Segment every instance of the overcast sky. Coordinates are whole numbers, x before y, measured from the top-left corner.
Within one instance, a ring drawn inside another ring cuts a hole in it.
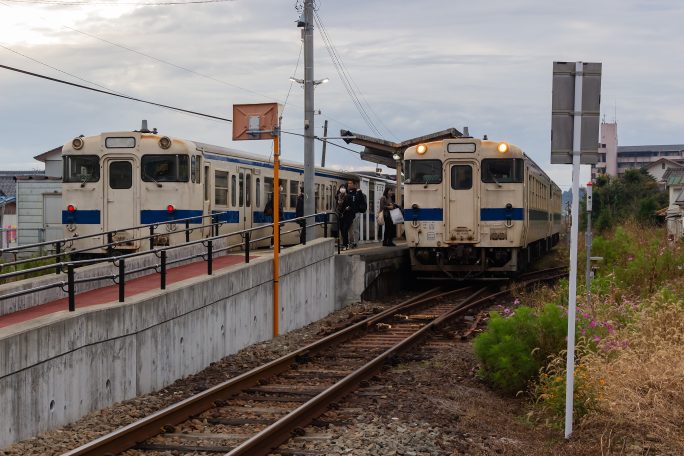
[[[419,1],[375,0],[317,1],[318,15],[365,103],[375,126],[386,139],[402,140],[447,128],[469,126],[470,134],[521,145],[565,190],[571,185],[570,166],[549,166],[551,73],[553,60],[603,62],[602,113],[609,122],[617,116],[620,145],[684,143],[684,58],[680,50],[684,40],[684,2],[677,0],[604,0],[561,2],[543,0]],[[139,6],[153,0],[92,1],[90,5],[44,5],[48,0],[0,0],[0,63],[83,84],[94,83],[128,95],[209,114],[230,117],[233,103],[285,101],[290,87],[289,77],[294,74],[301,46],[294,0],[239,0],[206,4]],[[38,168],[32,157],[82,134],[138,129],[143,118],[164,134],[268,154],[270,142],[231,143],[231,124],[199,118],[0,70],[0,170]],[[330,121],[330,135],[343,128],[377,137],[375,130],[362,119],[336,72],[317,27],[315,31],[315,77],[331,79],[316,89],[316,130],[320,136],[324,118]],[[295,83],[286,104],[284,130],[303,132],[303,90]],[[374,167],[350,152],[330,146],[327,163],[345,170]],[[301,162],[304,149],[300,138],[286,135],[283,139],[284,158]],[[303,56],[295,75],[303,78]],[[320,162],[320,142],[315,153]]]

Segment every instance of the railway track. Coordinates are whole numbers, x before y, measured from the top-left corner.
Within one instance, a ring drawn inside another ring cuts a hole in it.
[[[508,288],[501,291],[468,286],[450,290],[434,288],[300,349],[207,390],[64,454],[69,456],[84,455],[226,454],[231,456],[266,454],[290,439],[293,434],[326,411],[331,404],[339,400],[381,369],[383,365],[433,335],[446,325],[473,309],[489,304],[492,300],[509,292]],[[523,286],[554,279],[565,274],[562,270],[536,271],[522,278]],[[282,455],[288,451],[277,450]],[[303,454],[295,450],[292,454]]]

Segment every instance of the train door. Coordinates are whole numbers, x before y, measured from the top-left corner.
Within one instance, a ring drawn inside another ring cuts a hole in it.
[[[247,168],[239,168],[238,181],[238,191],[239,209],[242,217],[241,228],[239,229],[247,229],[252,228],[252,219],[253,215],[252,206],[252,189],[253,185],[252,180],[252,170]]]
[[[105,176],[103,213],[104,225],[107,231],[116,230],[139,225],[138,195],[137,179],[134,179],[134,162],[132,158],[106,158],[104,162]],[[137,232],[131,231],[117,233],[113,238],[117,242],[137,237]],[[115,246],[115,249],[136,249],[139,241],[132,241]]]
[[[448,234],[447,239],[451,241],[468,242],[474,243],[479,242],[479,208],[477,191],[479,187],[479,168],[476,161],[447,161],[445,167],[444,186],[447,194],[446,219],[448,223],[446,230]]]

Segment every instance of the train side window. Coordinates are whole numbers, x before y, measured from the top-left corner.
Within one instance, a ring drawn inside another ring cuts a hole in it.
[[[315,212],[318,213],[320,209],[320,186],[319,184],[315,184]]]
[[[209,166],[205,166],[204,171],[205,178],[204,189],[204,200],[207,201],[210,199],[210,185]],[[197,170],[201,169],[199,166]],[[198,176],[199,178],[199,173]]]
[[[243,207],[244,205],[244,173],[240,172],[238,177],[239,181],[238,200],[239,198],[239,207]]]
[[[271,177],[265,177],[264,180],[264,191],[266,199],[266,201],[271,201],[273,198],[273,178]]]
[[[202,161],[202,157],[197,155],[196,160],[196,183],[200,184],[201,182],[201,177]]]
[[[230,191],[231,195],[231,203],[232,207],[236,207],[237,206],[236,202],[236,197],[237,193],[236,188],[236,183],[237,179],[235,174],[234,173],[231,177],[231,187]]]
[[[215,205],[228,206],[228,173],[220,171],[215,171]]]
[[[112,161],[109,166],[109,184],[111,189],[128,189],[132,187],[132,164],[128,161]]]
[[[280,184],[279,188],[281,193],[280,192],[279,199],[280,203],[279,203],[283,208],[287,207],[288,200],[287,191],[287,180],[285,179],[281,179],[279,180]]]
[[[290,207],[292,207],[296,208],[298,193],[299,195],[299,181],[294,180],[290,180]]]
[[[251,175],[250,173],[246,173],[245,180],[245,187],[246,185],[245,192],[245,203],[246,207],[252,206],[251,205],[251,181],[252,183]]]
[[[261,205],[261,183],[260,178],[256,178],[255,185],[256,185],[255,194],[255,207],[259,208]]]
[[[197,173],[196,166],[196,157],[197,156],[193,155],[191,157],[191,182],[194,183],[196,182],[196,171]]]
[[[472,188],[472,167],[469,165],[455,165],[451,167],[451,188],[455,190],[467,190]]]

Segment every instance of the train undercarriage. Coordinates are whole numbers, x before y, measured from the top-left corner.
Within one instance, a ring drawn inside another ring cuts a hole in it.
[[[559,235],[556,234],[548,238],[542,239],[530,244],[525,248],[478,247],[471,244],[458,244],[445,247],[411,248],[410,253],[412,269],[419,278],[478,279],[500,279],[512,277],[527,270],[530,264],[551,250],[559,242]]]

